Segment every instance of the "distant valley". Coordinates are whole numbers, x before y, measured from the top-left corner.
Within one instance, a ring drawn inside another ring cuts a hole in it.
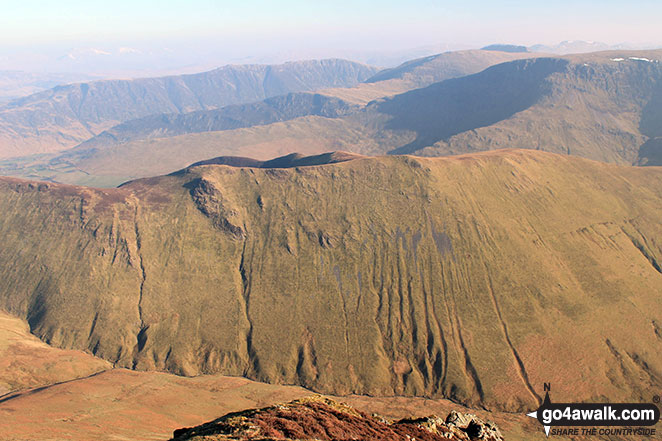
[[[2,105],[16,99],[52,88],[61,85],[77,82],[94,80],[95,78],[91,75],[68,73],[41,73],[7,70],[0,70],[0,105]]]

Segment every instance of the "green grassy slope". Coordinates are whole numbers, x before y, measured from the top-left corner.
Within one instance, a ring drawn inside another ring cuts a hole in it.
[[[495,409],[518,410],[535,406],[543,381],[554,384],[555,399],[645,399],[662,385],[660,296],[662,292],[662,170],[626,168],[534,151],[510,150],[476,155],[433,159],[401,157],[366,158],[330,165],[284,169],[235,168],[218,165],[194,167],[169,176],[136,181],[111,191],[2,179],[0,187],[0,238],[0,307],[27,318],[34,333],[59,347],[86,349],[119,365],[145,370],[162,369],[186,375],[217,372],[277,383],[296,383],[322,392],[442,396]]]

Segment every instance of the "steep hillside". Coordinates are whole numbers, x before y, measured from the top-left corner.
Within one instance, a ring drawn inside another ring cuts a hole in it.
[[[413,140],[392,152],[435,156],[504,148],[528,148],[581,156],[602,161],[629,164],[644,162],[640,157],[639,150],[649,139],[660,136],[656,128],[662,126],[661,98],[662,80],[662,51],[645,52],[612,52],[564,57],[517,61],[492,67],[476,75],[448,81],[403,94],[370,106],[367,111],[366,121],[387,119],[384,128],[399,132],[410,131]]]
[[[50,347],[30,334],[27,323],[0,311],[0,418],[3,438],[18,441],[77,439],[89,441],[115,439],[145,440],[166,439],[178,428],[201,424],[224,413],[241,411],[251,407],[260,407],[313,395],[311,391],[298,387],[254,382],[243,378],[212,375],[191,378],[156,372],[140,372],[112,368],[109,363],[80,351],[63,350]],[[395,420],[415,415],[445,415],[450,412],[477,413],[480,418],[495,421],[508,440],[515,441],[543,440],[544,435],[535,422],[521,414],[506,414],[468,409],[446,400],[429,400],[421,398],[348,396],[341,399],[367,414],[376,413]]]
[[[662,293],[662,169],[628,168],[535,151],[511,150],[468,156],[429,159],[405,157],[362,158],[335,164],[281,169],[240,168],[214,164],[193,167],[169,176],[135,181],[116,189],[100,190],[3,178],[0,182],[0,307],[27,319],[34,334],[59,347],[85,349],[114,363],[142,370],[162,369],[181,374],[218,373],[242,375],[272,383],[298,384],[324,392],[446,397],[495,409],[520,410],[536,406],[542,382],[554,383],[555,399],[649,399],[650,391],[662,388],[659,297]]]
[[[397,149],[394,153],[410,153],[420,148],[460,133],[491,125],[507,119],[537,103],[548,91],[546,80],[550,75],[564,71],[568,64],[566,60],[551,58],[533,59],[498,65],[479,74],[438,83],[428,87],[409,92],[371,106],[367,111],[389,115],[385,128],[395,131],[413,131],[417,138],[412,142]],[[375,119],[379,116],[369,116]]]
[[[368,78],[376,72],[376,68],[343,60],[322,60],[294,62],[274,66],[264,65],[228,66],[200,74],[130,80],[99,81],[62,86],[12,101],[0,108],[0,157],[9,157],[56,151],[71,147],[121,122],[154,114],[169,113],[181,113],[199,110],[220,108],[227,105],[252,102],[287,93],[334,87],[345,87],[354,85]]]

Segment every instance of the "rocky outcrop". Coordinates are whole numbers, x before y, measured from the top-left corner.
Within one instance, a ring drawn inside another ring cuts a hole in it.
[[[244,237],[245,231],[239,226],[231,221],[237,217],[237,211],[225,208],[223,196],[220,190],[211,182],[205,179],[197,179],[191,189],[191,196],[194,202],[200,211],[212,220],[214,226],[223,231],[238,239]]]
[[[197,440],[246,440],[250,439],[271,440],[312,440],[329,441],[352,440],[397,441],[413,440],[430,441],[469,441],[473,440],[490,441],[500,441],[504,440],[494,423],[485,422],[471,414],[462,414],[454,411],[444,420],[436,416],[414,419],[405,419],[393,422],[376,415],[370,416],[351,407],[320,396],[314,396],[285,404],[259,409],[254,409],[228,414],[216,420],[196,427],[175,430],[172,441]]]

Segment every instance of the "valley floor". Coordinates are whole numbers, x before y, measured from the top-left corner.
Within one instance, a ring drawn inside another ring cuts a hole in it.
[[[26,323],[0,311],[0,379],[5,388],[19,387],[0,396],[0,439],[8,441],[47,440],[165,440],[171,438],[174,429],[197,425],[231,412],[283,402],[311,395],[311,391],[299,387],[259,383],[243,378],[220,376],[181,377],[157,372],[140,372],[113,368],[103,361],[81,351],[66,351],[49,347],[30,334]],[[452,410],[476,413],[482,418],[496,422],[507,440],[544,440],[544,434],[537,422],[521,414],[495,413],[465,408],[449,401],[404,397],[344,396],[332,397],[367,413],[376,413],[393,419],[417,415],[446,415]]]

